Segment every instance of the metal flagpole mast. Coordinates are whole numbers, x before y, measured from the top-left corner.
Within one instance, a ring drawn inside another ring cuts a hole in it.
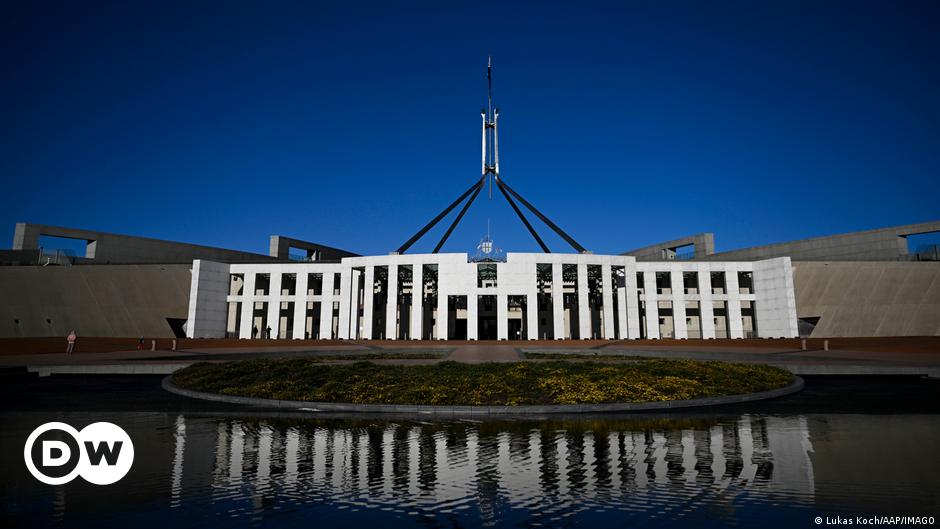
[[[499,109],[493,107],[492,80],[492,57],[489,55],[487,69],[488,95],[487,106],[481,110],[482,123],[481,146],[481,178],[452,203],[394,252],[402,254],[407,250],[468,197],[467,201],[459,211],[456,217],[432,252],[437,253],[442,247],[485,185],[489,184],[488,195],[491,200],[494,182],[513,210],[544,252],[551,253],[549,249],[516,203],[513,197],[581,254],[588,251],[578,243],[514,190],[500,178],[498,148],[498,125]],[[489,237],[489,220],[486,237]]]
[[[484,111],[483,128],[483,176],[486,177],[488,185],[488,196],[492,200],[493,181],[494,177],[498,182],[498,148],[496,144],[496,119],[498,115],[498,110],[494,110],[492,102],[492,57],[489,55],[487,68],[488,96],[487,106]]]

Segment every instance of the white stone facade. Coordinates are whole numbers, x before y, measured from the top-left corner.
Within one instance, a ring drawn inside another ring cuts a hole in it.
[[[187,334],[191,337],[263,337],[270,328],[270,337],[289,339],[586,339],[798,337],[791,265],[788,257],[749,262],[674,261],[638,263],[634,257],[585,254],[508,253],[505,262],[489,263],[470,262],[466,253],[351,257],[336,263],[284,263],[226,264],[200,260],[194,261]],[[419,296],[412,295],[415,284],[424,285]]]

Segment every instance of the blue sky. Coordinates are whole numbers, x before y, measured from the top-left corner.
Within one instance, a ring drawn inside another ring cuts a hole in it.
[[[493,53],[496,104],[501,108],[500,153],[503,178],[594,253],[613,253],[702,231],[714,231],[718,250],[940,218],[940,2],[787,2],[462,3],[458,2],[215,2],[24,2],[8,5],[1,24],[3,81],[0,85],[0,176],[0,231],[23,221],[125,233],[267,253],[268,235],[281,234],[375,255],[393,250],[479,177],[480,107],[485,103],[485,57]],[[508,251],[537,251],[537,246],[498,193],[480,196],[444,251],[472,251],[491,218],[496,245]],[[446,226],[442,225],[411,251],[430,251]],[[569,251],[563,241],[536,223],[552,250]]]

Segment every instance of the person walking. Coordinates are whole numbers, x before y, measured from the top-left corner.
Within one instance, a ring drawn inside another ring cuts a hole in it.
[[[253,326],[252,331],[252,339],[258,338],[257,337],[258,333],[258,329],[257,326]]]
[[[72,355],[74,352],[75,345],[77,338],[77,336],[74,330],[71,330],[67,337],[67,355]]]
[[[143,350],[144,348],[144,337],[142,336],[140,336],[138,341],[138,345],[137,349],[139,350]]]
[[[271,327],[267,325],[265,333],[266,335],[266,339],[271,339]]]

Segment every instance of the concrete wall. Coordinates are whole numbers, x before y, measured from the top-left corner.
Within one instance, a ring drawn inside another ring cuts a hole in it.
[[[940,221],[884,228],[808,239],[716,253],[706,258],[717,260],[757,260],[788,256],[794,261],[896,261],[904,258],[909,254],[906,236],[940,231]]]
[[[190,265],[95,265],[64,267],[13,266],[0,268],[0,337],[29,336],[65,336],[72,328],[81,336],[114,337],[174,337],[166,318],[187,319],[191,281]]]
[[[788,256],[794,261],[890,261],[907,260],[909,255],[907,236],[936,232],[940,232],[940,221],[930,222],[883,228],[766,245],[715,253],[714,248],[714,234],[704,233],[651,245],[624,253],[635,257],[641,261],[671,260],[675,258],[675,250],[691,244],[695,246],[694,259],[733,261],[754,261]]]
[[[353,257],[358,256],[358,254],[327,246],[282,236],[272,235],[270,238],[269,250],[270,256],[275,257],[280,260],[286,260],[290,259],[289,252],[291,248],[299,249],[304,251],[310,261],[337,261],[345,257]]]
[[[229,282],[229,264],[200,260],[193,261],[191,286],[189,295],[190,299],[186,331],[186,336],[190,338],[217,337],[225,335],[227,309],[226,298],[228,294]]]
[[[622,255],[632,256],[641,261],[658,260],[667,260],[674,259],[676,250],[690,245],[694,246],[694,259],[702,259],[714,253],[714,235],[711,233],[703,233],[695,235],[656,244],[633,250],[623,253]]]
[[[194,259],[209,259],[221,261],[273,261],[272,257],[266,255],[191,244],[93,231],[25,223],[16,223],[12,250],[34,250],[39,248],[39,239],[42,235],[89,241],[84,259],[93,259],[96,264],[118,263],[125,264],[150,263],[166,263],[191,264]]]
[[[797,316],[801,318],[820,317],[811,337],[881,336],[940,336],[940,263],[933,262],[793,262],[794,289],[796,296]]]
[[[754,276],[756,300],[756,315],[760,337],[792,337],[798,335],[797,322],[797,312],[792,271],[790,258],[784,257],[755,262],[754,267]]]

